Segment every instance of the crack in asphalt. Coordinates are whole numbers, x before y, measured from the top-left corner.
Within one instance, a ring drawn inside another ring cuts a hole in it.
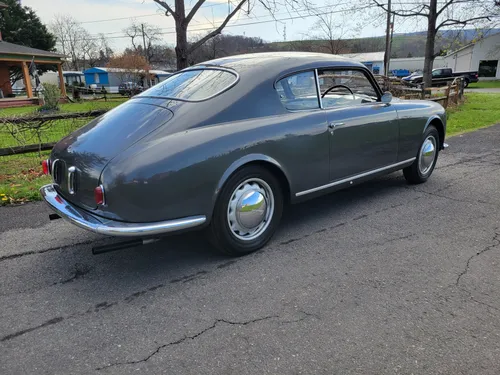
[[[123,365],[130,365],[139,363],[146,362],[156,355],[163,349],[167,347],[180,344],[188,340],[194,340],[209,331],[214,329],[221,323],[232,325],[244,326],[250,324],[280,317],[275,315],[264,317],[241,322],[237,322],[231,321],[224,319],[218,319],[214,321],[211,325],[207,327],[195,334],[190,336],[186,335],[177,340],[158,346],[155,350],[145,357],[141,359],[132,361],[120,362],[109,364],[95,369],[96,371],[100,371],[111,367]]]
[[[456,280],[455,285],[459,286],[461,279],[469,270],[470,264],[473,259],[498,246],[500,245],[500,235],[499,228],[497,228],[495,232],[495,234],[492,240],[494,243],[487,246],[483,249],[470,257],[469,258],[466,263],[464,270],[459,273]]]

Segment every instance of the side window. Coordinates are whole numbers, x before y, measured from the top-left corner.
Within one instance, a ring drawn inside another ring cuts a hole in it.
[[[322,100],[323,108],[330,108],[334,107],[376,102],[378,98],[377,92],[368,78],[362,71],[356,70],[347,70],[341,69],[337,70],[329,69],[318,70],[318,76]]]
[[[313,71],[308,71],[285,77],[276,83],[276,89],[280,99],[285,108],[289,110],[298,110],[319,109],[319,102],[316,87],[315,76]]]
[[[432,76],[438,76],[442,74],[442,70],[440,69],[436,69],[438,70],[434,70],[432,73]]]

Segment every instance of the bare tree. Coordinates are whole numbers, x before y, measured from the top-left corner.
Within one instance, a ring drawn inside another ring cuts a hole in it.
[[[101,60],[102,54],[106,55],[110,50],[109,44],[104,34],[100,33],[98,39],[88,33],[86,30],[83,30],[80,41],[80,51],[82,63],[83,68],[96,66]]]
[[[139,24],[134,21],[130,26],[123,30],[125,34],[130,37],[132,46],[137,53],[142,53],[148,62],[150,62],[153,56],[153,44],[161,39],[160,38],[161,31],[158,27],[146,24]]]
[[[410,2],[400,0],[392,4],[391,13],[397,16],[404,17],[424,18],[427,23],[427,34],[425,50],[424,69],[424,83],[425,87],[430,87],[432,83],[432,71],[434,59],[440,53],[435,51],[436,37],[438,31],[444,28],[460,26],[464,27],[468,25],[484,26],[490,24],[494,18],[499,17],[499,9],[494,0],[446,0],[438,4],[438,0],[417,0]],[[379,0],[370,0],[386,12],[388,11],[387,5]]]
[[[339,54],[345,52],[348,46],[345,40],[353,34],[355,28],[354,24],[346,19],[348,17],[348,13],[319,12],[314,12],[316,20],[311,30],[312,34],[310,38],[321,41],[320,47],[322,50],[332,54]],[[332,8],[335,5],[331,4]]]
[[[188,66],[189,61],[188,58],[190,54],[209,40],[222,32],[230,20],[243,10],[243,5],[248,4],[248,0],[237,0],[233,2],[228,0],[228,4],[233,6],[221,23],[211,31],[193,43],[188,43],[188,28],[191,22],[206,0],[197,0],[186,16],[185,0],[153,0],[159,5],[166,10],[166,15],[174,18],[176,29],[176,44],[175,49],[177,60],[177,68],[182,69]],[[309,7],[309,0],[285,0],[281,1],[275,0],[258,0],[257,4],[261,5],[265,9],[273,15],[277,8],[280,7],[295,9],[298,5],[304,8]],[[246,11],[251,11],[249,7]]]
[[[63,54],[70,57],[71,61],[69,65],[73,70],[79,70],[79,59],[81,51],[81,46],[82,36],[85,31],[82,27],[73,17],[65,15],[57,15],[54,20],[50,25],[50,29],[57,39],[56,47]]]

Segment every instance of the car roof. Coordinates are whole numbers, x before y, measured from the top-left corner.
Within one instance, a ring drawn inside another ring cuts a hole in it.
[[[251,75],[255,72],[264,73],[269,78],[288,74],[289,72],[325,67],[345,67],[366,68],[364,65],[352,59],[336,55],[319,53],[299,52],[263,52],[261,53],[245,54],[225,57],[201,63],[190,68],[208,66],[218,66],[232,69],[240,74],[250,74]]]

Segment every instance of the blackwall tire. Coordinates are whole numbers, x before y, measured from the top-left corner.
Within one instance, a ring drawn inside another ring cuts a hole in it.
[[[261,248],[271,239],[279,224],[283,210],[283,191],[277,178],[268,170],[259,166],[248,166],[234,173],[225,184],[220,193],[215,206],[211,223],[208,229],[209,240],[221,253],[233,256],[239,256],[251,253]]]
[[[439,133],[433,125],[430,125],[423,134],[423,138],[421,143],[415,160],[412,165],[403,169],[404,176],[408,183],[413,184],[418,184],[426,182],[431,175],[435,167],[438,158],[440,141],[439,138]]]

